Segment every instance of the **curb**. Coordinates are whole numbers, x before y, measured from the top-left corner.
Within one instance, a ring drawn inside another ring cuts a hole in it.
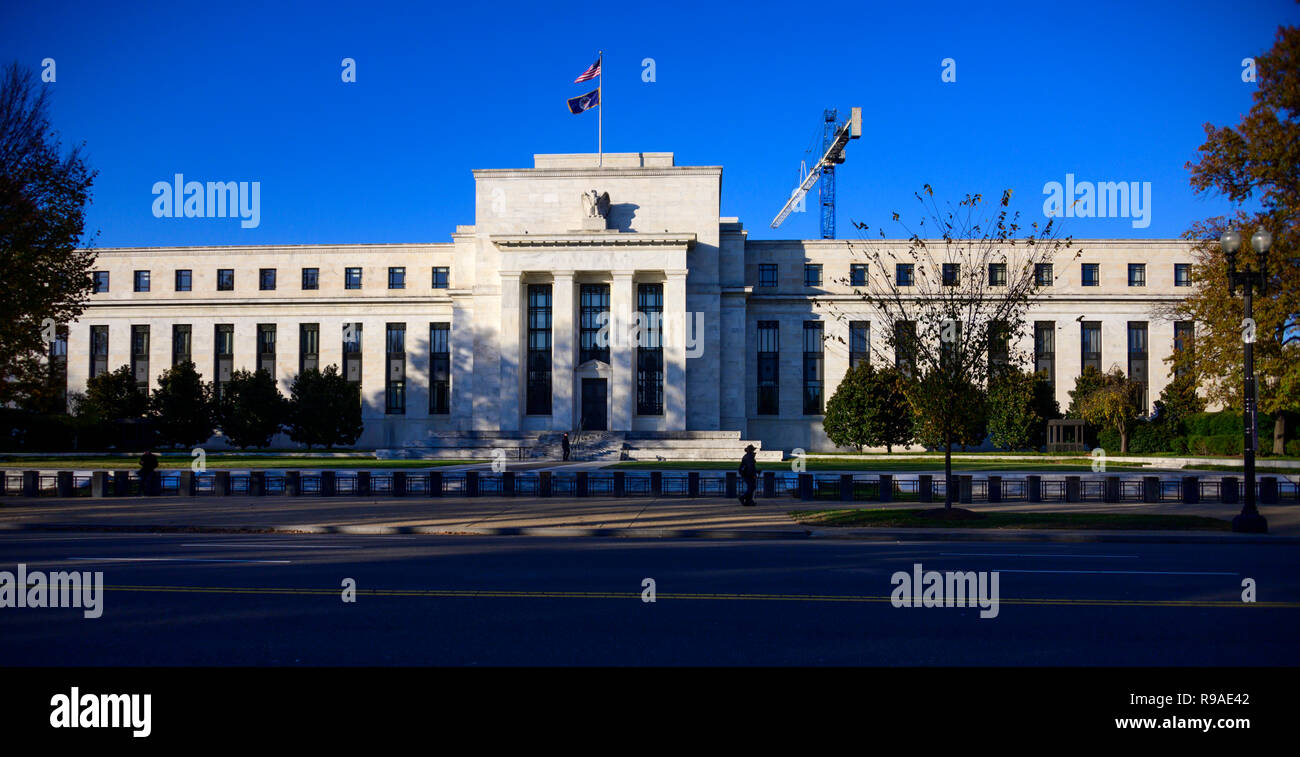
[[[43,524],[0,524],[0,532],[196,533],[228,534],[241,533],[388,535],[449,535],[627,538],[688,538],[766,540],[789,539],[820,539],[888,542],[924,541],[1111,543],[1257,544],[1300,546],[1300,536],[1241,535],[1226,533],[1109,533],[1098,531],[1026,531],[999,529],[936,530],[930,529],[711,529],[547,527],[463,527],[360,525],[189,526],[140,524],[134,525],[47,523]]]

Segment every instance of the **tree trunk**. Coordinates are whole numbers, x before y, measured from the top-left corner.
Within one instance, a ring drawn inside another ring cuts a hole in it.
[[[1126,429],[1122,429],[1120,432],[1121,438],[1121,448],[1120,452],[1123,454],[1127,454],[1128,450],[1128,433]]]
[[[1285,417],[1284,412],[1279,410],[1276,414],[1275,419],[1273,437],[1273,455],[1283,455],[1285,451]]]

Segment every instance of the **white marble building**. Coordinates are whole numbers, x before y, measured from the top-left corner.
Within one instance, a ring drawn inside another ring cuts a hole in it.
[[[828,449],[815,399],[823,405],[850,364],[850,321],[861,320],[872,334],[883,333],[848,284],[851,264],[865,262],[844,240],[749,241],[740,220],[721,216],[722,167],[674,165],[672,153],[606,154],[601,168],[594,154],[536,155],[533,168],[477,170],[475,224],[456,227],[449,243],[101,249],[97,261],[101,287],[80,320],[68,327],[68,387],[79,392],[92,373],[129,364],[153,388],[161,372],[188,356],[208,378],[241,368],[271,370],[285,392],[301,366],[336,364],[361,385],[366,429],[358,447],[463,451],[481,440],[508,438],[543,444],[563,430],[603,430],[633,456],[701,456],[713,449],[728,456],[747,439],[768,450]],[[1138,371],[1144,359],[1153,400],[1169,379],[1163,358],[1174,348],[1175,324],[1158,320],[1153,307],[1179,297],[1190,248],[1181,240],[1085,240],[1082,259],[1056,263],[1054,285],[1029,316],[1039,326],[1038,357],[1049,363],[1062,406],[1084,361]],[[805,373],[805,337],[822,345],[820,376]],[[642,328],[630,339],[621,337],[638,314]],[[1082,282],[1088,265],[1096,265],[1095,285]],[[1133,340],[1147,348],[1144,357],[1129,354]],[[1034,354],[1035,336],[1026,333],[1025,352]]]

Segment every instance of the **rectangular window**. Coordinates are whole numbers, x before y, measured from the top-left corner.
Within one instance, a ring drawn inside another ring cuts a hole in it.
[[[450,324],[446,322],[430,323],[430,371],[429,414],[448,414],[450,394],[450,345],[449,340]]]
[[[343,374],[348,381],[355,383],[360,383],[362,379],[362,323],[358,322],[343,323],[342,329],[343,339],[342,346],[344,369]]]
[[[896,264],[896,285],[899,287],[908,287],[913,286],[914,276],[913,278],[914,264]]]
[[[177,324],[172,326],[172,363],[173,367],[186,362],[192,362],[192,335],[191,326],[187,324]]]
[[[773,287],[777,286],[777,264],[759,264],[758,269],[759,276],[758,281],[758,286],[763,287]]]
[[[131,326],[131,369],[138,389],[147,393],[149,385],[149,368],[150,328],[147,324]]]
[[[1099,286],[1099,264],[1093,263],[1083,263],[1081,267],[1082,286]]]
[[[663,387],[664,381],[664,371],[662,341],[663,284],[638,284],[637,299],[637,311],[642,314],[643,332],[639,335],[637,351],[637,414],[642,415],[663,415],[664,407]]]
[[[552,327],[552,289],[550,284],[531,284],[527,286],[528,302],[528,343],[526,389],[526,412],[530,414],[547,415],[551,413]]]
[[[990,321],[988,329],[988,359],[990,376],[995,376],[1007,367],[1010,361],[1010,331],[1002,321]]]
[[[387,362],[385,410],[387,414],[404,414],[406,405],[406,393],[405,370],[406,366],[405,349],[406,323],[387,323],[386,328],[386,358]]]
[[[870,321],[852,321],[849,325],[849,365],[851,369],[864,362],[869,362],[870,356]]]
[[[819,264],[806,264],[804,267],[804,286],[809,287],[818,287],[822,285],[822,266]]]
[[[856,287],[862,287],[867,285],[867,264],[850,264],[850,285]]]
[[[804,375],[803,414],[808,415],[821,414],[824,410],[823,394],[824,372],[824,327],[821,321],[805,321],[803,331],[803,369]]]
[[[318,323],[300,323],[299,335],[300,373],[313,370],[319,370],[319,358],[320,336]]]
[[[1145,264],[1128,264],[1128,286],[1133,287],[1144,287],[1146,283],[1146,275]]]
[[[58,413],[67,413],[67,360],[68,326],[56,326],[55,338],[50,344],[49,363],[50,378],[57,392],[55,403]]]
[[[259,270],[259,290],[264,291],[272,291],[276,289],[276,269],[272,268],[263,268]]]
[[[1083,368],[1092,367],[1100,371],[1102,364],[1102,354],[1101,327],[1100,322],[1081,322],[1081,359]]]
[[[217,324],[214,328],[214,345],[215,367],[214,373],[215,379],[216,397],[220,399],[224,389],[231,379],[233,369],[234,328],[232,324]]]
[[[775,321],[759,321],[757,325],[758,346],[757,353],[757,413],[764,415],[779,415],[779,323]]]
[[[1128,350],[1129,378],[1141,384],[1141,412],[1146,415],[1148,406],[1148,389],[1149,385],[1148,364],[1148,322],[1128,322]]]
[[[1051,386],[1055,388],[1055,321],[1035,321],[1035,358],[1034,369],[1036,373],[1044,375]]]
[[[1174,269],[1174,281],[1176,287],[1191,287],[1191,264],[1175,264]]]
[[[352,290],[362,289],[362,269],[359,267],[345,267],[345,289]]]
[[[175,271],[175,291],[180,292],[187,292],[192,290],[192,270],[188,269],[179,269]]]
[[[217,274],[217,291],[233,291],[234,287],[234,273],[233,269],[218,269]]]
[[[988,273],[989,277],[988,286],[1006,286],[1007,282],[1007,270],[1006,263],[990,263],[988,267]]]
[[[1034,271],[1035,281],[1035,285],[1039,287],[1049,287],[1053,285],[1053,265],[1050,263],[1036,263]]]
[[[256,368],[267,372],[270,377],[275,378],[276,374],[275,362],[276,358],[276,346],[277,328],[275,324],[257,324],[257,345]]]
[[[315,267],[305,267],[301,269],[301,286],[302,290],[319,290],[319,269]]]
[[[405,267],[388,267],[388,289],[405,289]]]
[[[93,293],[105,293],[109,292],[109,272],[103,271],[92,271]]]
[[[916,343],[917,337],[915,321],[896,321],[895,326],[895,364],[897,368],[909,377],[914,375],[916,367]]]
[[[610,358],[608,328],[610,309],[610,287],[606,284],[580,284],[579,339],[579,365],[595,359],[609,364]]]
[[[134,292],[150,292],[150,271],[146,270],[138,270],[134,272]]]
[[[1194,347],[1194,323],[1191,321],[1176,321],[1174,324],[1174,350],[1177,352],[1188,351],[1190,356]],[[1176,369],[1175,376],[1181,376],[1187,373],[1187,369],[1184,364]]]
[[[449,287],[449,267],[439,267],[435,266],[432,270],[432,288],[439,289],[445,289]]]
[[[91,358],[89,376],[93,378],[107,372],[109,345],[109,326],[90,326],[90,353]]]
[[[944,263],[942,266],[942,282],[943,286],[958,286],[960,279],[960,264],[954,263]]]

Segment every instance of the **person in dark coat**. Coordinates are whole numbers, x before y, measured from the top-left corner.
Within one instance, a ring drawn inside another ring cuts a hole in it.
[[[748,444],[739,467],[739,475],[743,482],[745,487],[744,491],[740,497],[740,503],[744,506],[755,506],[754,496],[758,471],[755,456],[755,447]]]
[[[139,458],[141,490],[141,494],[151,494],[155,491],[154,482],[155,472],[159,465],[157,456],[151,451],[147,451]]]
[[[561,441],[563,460],[568,461],[570,457],[570,444],[569,435],[567,432],[563,434]]]

